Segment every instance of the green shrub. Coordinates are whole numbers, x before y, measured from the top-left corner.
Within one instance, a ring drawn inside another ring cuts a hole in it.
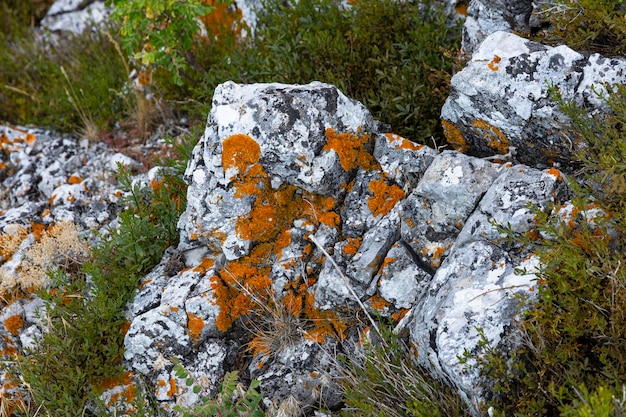
[[[96,136],[98,130],[108,130],[117,123],[129,117],[136,104],[136,97],[127,86],[129,69],[116,40],[107,32],[101,31],[93,33],[88,31],[80,35],[67,34],[63,41],[38,40],[32,31],[24,31],[19,38],[0,34],[0,103],[0,121],[16,124],[35,124],[39,126],[47,126],[64,131],[89,130],[92,136]]]
[[[606,389],[617,395],[620,391],[609,387],[620,387],[626,383],[626,272],[623,263],[626,250],[626,137],[623,132],[626,121],[626,87],[620,85],[606,100],[614,113],[604,118],[589,116],[585,110],[565,103],[562,108],[572,121],[571,135],[588,143],[579,156],[585,173],[578,183],[571,182],[574,197],[571,206],[556,205],[550,213],[537,210],[537,229],[521,240],[526,245],[531,245],[543,264],[537,280],[538,300],[528,305],[520,325],[523,343],[511,360],[493,352],[480,360],[485,374],[494,379],[495,393],[492,405],[504,415],[574,415],[572,409],[585,415],[578,407],[583,386],[592,393],[587,401],[606,401]]]
[[[343,359],[346,364],[344,375],[341,381],[344,388],[344,401],[346,406],[342,411],[342,416],[385,417],[434,417],[441,416],[451,417],[471,415],[466,405],[455,390],[444,383],[434,379],[425,371],[414,363],[414,359],[407,345],[389,329],[384,327],[380,327],[382,338],[379,344],[365,344],[363,355],[356,355]]]
[[[28,1],[18,0],[0,0],[0,33],[7,35],[14,35],[34,26],[38,25],[47,12],[49,8],[54,2],[54,0],[32,0]]]
[[[598,386],[594,392],[589,392],[583,385],[577,388],[574,388],[578,398],[574,402],[571,406],[564,407],[561,415],[564,417],[620,417],[626,415],[626,387],[623,386],[617,389],[609,388]]]
[[[72,275],[59,273],[55,275],[53,289],[39,293],[47,301],[48,331],[37,349],[19,357],[16,378],[22,377],[34,401],[49,415],[57,417],[82,415],[87,405],[107,379],[122,379],[123,327],[127,324],[124,313],[127,303],[131,301],[140,279],[160,260],[165,249],[179,241],[176,226],[180,214],[185,207],[186,185],[182,179],[184,168],[198,133],[194,132],[175,147],[176,153],[169,164],[171,172],[165,174],[161,181],[156,181],[146,188],[131,184],[130,174],[124,170],[120,175],[120,185],[130,194],[122,201],[129,205],[119,216],[119,228],[111,230],[92,251],[93,258],[80,273]]]
[[[107,0],[104,4],[116,6],[112,17],[120,23],[120,32],[124,39],[123,46],[125,51],[136,59],[142,66],[149,67],[154,65],[166,69],[175,84],[182,85],[182,79],[189,64],[193,59],[192,52],[194,41],[201,31],[201,24],[198,18],[209,14],[214,9],[206,1],[200,0]]]
[[[378,119],[391,125],[393,131],[415,141],[432,145],[431,135],[442,144],[443,138],[439,121],[439,113],[447,96],[453,61],[452,57],[460,44],[460,26],[446,27],[446,16],[444,11],[430,0],[425,2],[428,6],[390,0],[374,0],[357,2],[348,7],[335,0],[315,0],[294,2],[293,6],[286,7],[281,0],[264,0],[264,11],[260,16],[253,36],[240,40],[235,33],[198,40],[198,47],[194,49],[196,68],[189,68],[188,75],[192,82],[183,79],[183,85],[174,84],[167,73],[155,74],[155,83],[166,99],[193,104],[187,110],[200,112],[199,116],[204,118],[215,88],[219,83],[229,80],[243,83],[264,82],[279,82],[295,84],[305,84],[316,80],[335,85],[347,95],[364,103]]]
[[[244,390],[240,385],[238,374],[236,371],[226,373],[220,386],[218,396],[213,399],[203,390],[197,382],[179,362],[176,362],[174,370],[177,377],[185,380],[187,386],[192,388],[193,392],[201,395],[202,404],[189,408],[178,406],[173,407],[175,411],[180,412],[183,417],[203,417],[208,416],[231,417],[262,417],[266,414],[260,410],[260,404],[263,397],[257,389],[260,384],[259,380],[253,380],[248,388]]]
[[[626,9],[623,0],[555,0],[539,8],[540,12],[539,17],[548,21],[551,26],[544,32],[540,33],[538,40],[553,44],[567,44],[575,50],[597,52],[610,55],[624,55],[626,51],[626,25],[624,19]]]

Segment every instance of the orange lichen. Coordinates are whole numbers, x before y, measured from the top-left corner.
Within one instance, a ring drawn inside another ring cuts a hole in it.
[[[483,137],[488,147],[495,150],[501,154],[505,154],[509,152],[508,151],[510,143],[503,133],[501,129],[483,120],[475,120],[472,124],[473,127],[479,130]]]
[[[340,163],[344,171],[348,172],[359,167],[368,170],[373,169],[377,164],[368,148],[370,140],[370,136],[366,134],[360,135],[348,132],[344,133],[338,133],[333,129],[326,129],[327,142],[323,149],[325,151],[333,150],[338,155]]]
[[[120,326],[120,333],[124,336],[126,335],[130,328],[131,324],[131,322],[129,321],[124,321]]]
[[[71,176],[67,179],[67,183],[70,184],[77,184],[82,182],[83,180],[82,178],[74,175],[72,176]]]
[[[385,136],[392,145],[394,145],[396,149],[404,149],[408,150],[417,151],[423,148],[424,146],[411,141],[404,138],[396,134],[390,133],[386,133]]]
[[[455,10],[459,15],[466,16],[468,15],[469,0],[460,0],[462,1],[457,1],[454,8]]]
[[[379,311],[383,310],[391,304],[380,295],[378,294],[373,295],[368,301],[372,308]]]
[[[501,62],[501,57],[497,55],[495,55],[493,59],[487,64],[488,68],[492,71],[498,71],[499,67],[499,63]]]
[[[362,242],[362,237],[352,238],[348,237],[350,238],[347,238],[348,243],[344,246],[343,251],[346,255],[354,256],[357,252]]]
[[[13,315],[4,320],[4,325],[7,331],[14,336],[18,335],[23,326],[23,321],[20,315]]]
[[[380,179],[378,180],[374,180],[370,182],[368,187],[373,196],[368,197],[368,207],[374,216],[385,216],[399,201],[406,196],[403,190],[395,184],[389,185],[385,179]]]
[[[409,310],[405,308],[403,308],[399,310],[401,311],[395,312],[397,313],[392,314],[392,318],[397,321],[399,321],[406,315]]]
[[[127,371],[122,373],[115,375],[111,377],[103,377],[99,384],[96,384],[96,389],[99,391],[103,391],[111,389],[117,386],[128,385],[132,385],[132,378],[134,374]]]
[[[169,389],[166,394],[167,396],[171,398],[172,397],[178,393],[178,389],[176,379],[174,378],[170,378],[169,383]]]
[[[188,320],[187,325],[189,332],[190,337],[196,342],[199,338],[201,333],[204,327],[204,322],[201,317],[191,313],[187,313]]]
[[[469,147],[463,135],[459,129],[451,123],[445,120],[442,120],[443,133],[448,143],[457,151],[463,153],[467,151]]]
[[[159,379],[157,382],[157,386],[162,387],[164,387],[166,385],[166,381],[162,379]]]
[[[553,168],[548,169],[547,172],[550,175],[554,177],[558,180],[562,180],[563,179],[562,174],[558,169],[553,167]]]
[[[257,163],[260,158],[260,147],[258,143],[248,135],[240,134],[235,134],[225,139],[222,143],[222,165],[225,171],[231,168],[237,169],[238,173],[241,175],[245,174],[248,167]]]
[[[206,271],[210,269],[214,266],[215,262],[213,258],[204,257],[201,263],[201,264],[193,268],[193,272],[202,273],[202,274],[206,273]]]

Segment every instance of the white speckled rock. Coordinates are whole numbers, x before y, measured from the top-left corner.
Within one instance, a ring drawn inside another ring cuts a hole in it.
[[[442,109],[442,116],[446,138],[458,149],[473,155],[482,156],[502,154],[514,151],[514,161],[540,168],[544,168],[560,162],[566,168],[572,157],[572,153],[584,145],[561,134],[567,120],[550,96],[549,90],[551,86],[561,91],[563,98],[588,107],[591,113],[605,110],[598,95],[605,91],[604,84],[626,83],[626,59],[605,58],[595,54],[588,58],[565,46],[549,47],[506,32],[495,32],[485,39],[464,69],[452,77],[450,94]]]
[[[516,248],[506,249],[496,225],[509,226],[514,233],[526,233],[533,222],[533,216],[528,207],[529,203],[544,205],[550,201],[567,199],[562,177],[553,170],[544,172],[523,166],[507,168],[493,183],[463,227],[447,257],[413,308],[413,318],[410,327],[411,338],[418,350],[419,361],[436,375],[453,382],[465,398],[472,404],[479,403],[486,387],[475,370],[469,370],[458,360],[466,352],[478,352],[480,339],[479,328],[492,346],[497,347],[517,313],[518,300],[515,295],[532,296],[533,281],[539,264],[536,257]]]
[[[107,21],[112,9],[105,7],[103,0],[93,0],[89,1],[81,0],[57,0],[50,8],[41,23],[41,25],[51,31],[67,31],[75,33],[81,33],[88,27],[95,26]]]
[[[467,16],[464,23],[462,44],[463,50],[467,53],[472,54],[479,46],[484,39],[493,33],[499,31],[528,33],[530,28],[529,22],[533,8],[532,0],[471,0],[467,12]]]

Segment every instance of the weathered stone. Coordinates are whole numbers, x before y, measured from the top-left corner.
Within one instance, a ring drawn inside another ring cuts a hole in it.
[[[111,8],[106,8],[104,0],[57,0],[50,8],[41,23],[41,25],[51,31],[60,32],[67,31],[75,33],[82,33],[85,29],[99,25],[107,21],[111,12]]]
[[[520,234],[526,233],[534,222],[534,216],[530,210],[529,203],[541,206],[555,200],[565,200],[563,179],[557,170],[540,171],[523,166],[515,166],[507,169],[495,180],[465,224],[446,258],[426,289],[422,291],[423,297],[413,306],[413,319],[410,325],[411,337],[417,348],[419,361],[436,375],[451,381],[472,405],[479,401],[486,387],[481,382],[477,371],[470,370],[458,360],[467,352],[478,352],[481,338],[484,337],[496,348],[518,312],[519,295],[532,297],[533,281],[539,265],[537,257],[517,248],[507,248],[498,226],[509,227],[512,232]]]
[[[502,166],[447,150],[434,159],[417,186],[409,196],[400,203],[401,225],[401,235],[403,240],[410,245],[419,256],[426,255],[425,260],[434,267],[440,265],[470,215],[482,197],[501,170]]]
[[[466,53],[471,54],[478,48],[485,38],[498,31],[528,33],[530,29],[529,21],[533,10],[533,4],[531,0],[471,0],[467,12],[467,16],[463,28],[463,34],[462,45],[463,49]]]
[[[605,84],[621,84],[626,82],[626,59],[604,58],[596,54],[587,58],[565,46],[550,47],[527,40],[511,33],[495,32],[485,39],[464,69],[452,77],[450,94],[442,109],[444,132],[449,142],[459,150],[478,156],[485,156],[511,153],[511,160],[540,168],[561,164],[564,169],[570,165],[573,153],[585,144],[561,134],[568,120],[558,109],[558,105],[550,95],[550,88],[560,91],[563,98],[588,107],[591,114],[606,111],[598,95],[606,91]]]
[[[255,361],[249,367],[251,377],[256,378],[260,381],[260,391],[264,393],[271,393],[272,402],[279,403],[291,397],[298,401],[302,410],[317,408],[320,404],[327,408],[336,408],[342,400],[341,391],[337,383],[339,375],[336,360],[330,353],[335,346],[323,346],[313,341],[303,339],[293,345],[283,346],[269,366],[265,367]]]

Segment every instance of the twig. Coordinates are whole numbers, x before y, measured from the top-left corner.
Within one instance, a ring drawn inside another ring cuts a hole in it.
[[[315,238],[313,235],[309,235],[308,237],[322,252],[330,261],[342,278],[348,290],[357,302],[364,312],[378,335],[384,341],[385,339],[382,334],[376,323],[368,312],[365,306],[360,299],[352,287],[349,280],[347,276],[343,273],[338,265],[331,256],[321,245]]]

